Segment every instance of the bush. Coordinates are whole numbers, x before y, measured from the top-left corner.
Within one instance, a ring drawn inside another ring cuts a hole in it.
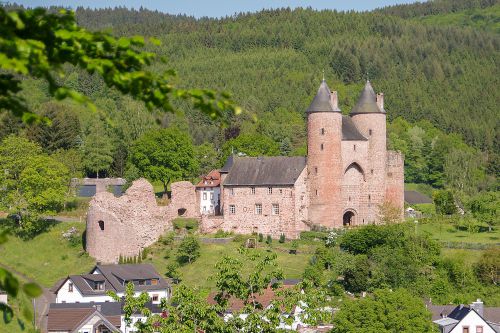
[[[220,229],[214,234],[215,239],[216,238],[225,238],[231,235],[231,233],[229,232],[224,231]]]
[[[281,233],[279,240],[279,243],[285,243],[285,237],[284,233]]]
[[[165,235],[160,237],[159,242],[166,246],[170,245],[174,242],[175,238],[175,233],[173,232],[169,232]]]
[[[264,237],[262,233],[259,233],[258,236],[258,240],[259,242],[263,242],[264,241]]]
[[[195,236],[189,236],[185,237],[182,241],[178,249],[177,256],[177,261],[181,264],[190,263],[196,260],[200,255],[200,244],[198,240]]]
[[[317,240],[321,240],[325,241],[328,236],[328,234],[327,232],[317,231],[303,231],[305,232],[301,232],[300,237],[301,240],[306,240],[310,241]]]
[[[297,252],[297,250],[299,246],[299,242],[297,240],[293,240],[291,243],[291,248],[289,253],[292,254],[296,254]]]
[[[485,251],[477,264],[476,263],[475,272],[478,278],[485,283],[496,285],[500,284],[500,248],[492,248]]]
[[[173,281],[173,282],[177,284],[180,281],[181,277],[179,270],[178,272],[179,264],[177,263],[171,263],[167,265],[167,272],[165,273],[167,277],[171,278]]]
[[[267,235],[266,242],[268,245],[271,245],[272,241],[272,237],[269,235]]]

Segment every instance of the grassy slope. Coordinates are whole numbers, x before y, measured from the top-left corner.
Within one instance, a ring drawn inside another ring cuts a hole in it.
[[[84,230],[86,224],[75,222],[70,223],[61,223],[56,225],[47,232],[40,235],[29,241],[24,241],[14,237],[10,237],[7,243],[0,248],[0,263],[12,268],[21,273],[35,280],[45,287],[51,287],[55,282],[69,274],[83,273],[90,270],[95,261],[83,253],[80,246],[72,247],[67,240],[62,238],[62,233],[72,227],[76,227],[80,233]]]
[[[496,33],[500,33],[500,4],[483,9],[477,9],[448,14],[432,15],[416,19],[421,22],[434,25],[449,26],[471,27],[473,28]]]
[[[450,224],[428,223],[426,224],[422,224],[418,226],[419,232],[426,232],[430,234],[432,238],[443,242],[459,242],[470,243],[493,244],[500,244],[500,231],[498,228],[490,232],[469,233],[468,231],[458,230]]]

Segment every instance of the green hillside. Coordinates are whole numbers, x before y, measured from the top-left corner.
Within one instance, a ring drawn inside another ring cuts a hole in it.
[[[473,9],[455,13],[436,15],[431,15],[416,19],[424,23],[443,26],[448,26],[471,27],[475,29],[493,32],[500,35],[500,5],[496,5],[491,7],[483,9]]]

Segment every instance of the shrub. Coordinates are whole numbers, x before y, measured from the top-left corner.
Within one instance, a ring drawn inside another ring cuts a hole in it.
[[[175,233],[171,231],[172,232],[169,232],[165,235],[161,237],[159,241],[164,245],[166,246],[170,245],[174,242],[175,238]]]
[[[279,243],[284,243],[285,241],[285,237],[284,233],[281,233],[279,240]]]
[[[291,243],[290,255],[291,254],[296,254],[297,252],[297,250],[299,246],[299,244],[297,240],[293,240]]]
[[[229,232],[224,231],[220,229],[214,234],[215,239],[216,238],[225,238],[231,235],[231,233]]]
[[[475,271],[478,278],[485,283],[496,285],[500,284],[500,248],[492,248],[485,251],[482,256],[478,263],[476,264]]]
[[[269,235],[267,235],[266,242],[268,245],[271,245],[272,241],[272,237]]]
[[[178,272],[179,264],[177,263],[171,263],[167,265],[167,269],[166,276],[172,279],[174,283],[178,283],[180,280],[181,276],[179,270]]]
[[[200,255],[200,244],[198,240],[195,236],[190,235],[185,237],[182,241],[178,249],[177,256],[177,261],[182,264],[190,263],[197,259]]]
[[[143,260],[147,259],[148,255],[150,251],[149,248],[145,247],[147,248],[145,248],[142,250],[141,259]]]
[[[258,240],[259,242],[263,242],[264,241],[264,237],[262,233],[259,233],[258,236]]]
[[[177,218],[172,221],[175,230],[185,229],[188,231],[193,231],[197,229],[198,227],[198,222],[196,219],[188,218]]]

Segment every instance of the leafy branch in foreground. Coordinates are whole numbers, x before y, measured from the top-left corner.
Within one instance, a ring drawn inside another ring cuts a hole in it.
[[[36,298],[42,294],[42,289],[37,284],[30,282],[21,284],[17,278],[10,272],[0,266],[0,290],[4,290],[10,298],[15,298],[19,296],[20,291],[30,298]],[[3,314],[3,319],[6,324],[12,321],[14,317],[19,317],[15,309],[4,303],[0,303],[0,310]],[[29,307],[24,306],[21,310],[23,319],[29,322],[33,319],[33,313]],[[0,245],[4,244],[7,240],[8,231],[0,231]],[[20,321],[20,325],[24,325],[22,321]]]
[[[21,76],[26,75],[47,80],[49,88],[49,93],[59,100],[70,98],[93,108],[92,102],[84,95],[70,88],[58,84],[56,76],[64,76],[63,64],[70,64],[80,68],[91,74],[98,73],[103,79],[106,85],[145,103],[149,109],[158,108],[172,112],[171,97],[190,101],[193,105],[211,118],[220,118],[226,110],[238,114],[241,110],[232,101],[227,93],[221,93],[204,89],[178,89],[170,82],[176,71],[169,69],[160,75],[146,70],[157,57],[154,53],[140,51],[146,43],[142,36],[114,38],[109,32],[92,32],[78,26],[73,12],[62,10],[58,13],[50,13],[40,8],[25,10],[8,11],[0,7],[0,109],[9,110],[29,123],[41,119],[28,109],[24,100],[17,93],[22,90]],[[156,45],[160,43],[157,39],[150,38],[149,42]]]

